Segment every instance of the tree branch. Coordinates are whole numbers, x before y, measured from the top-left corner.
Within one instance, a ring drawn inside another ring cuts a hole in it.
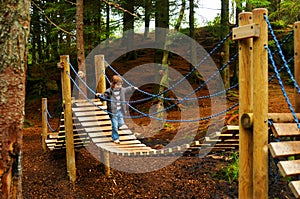
[[[132,13],[129,11],[120,6],[119,4],[107,1],[108,0],[103,0],[103,2],[104,2],[110,6],[112,6],[119,10],[124,11],[122,12],[126,12],[135,17],[139,18],[140,17],[136,14]]]
[[[45,17],[49,22],[60,30],[70,35],[74,36],[76,35],[72,33],[67,31],[60,27],[51,20],[44,12],[37,4],[32,1],[32,3]]]

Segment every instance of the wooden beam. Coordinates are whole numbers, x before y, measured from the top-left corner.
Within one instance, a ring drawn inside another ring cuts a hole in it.
[[[238,40],[251,38],[255,37],[259,37],[260,32],[259,27],[257,24],[252,23],[250,24],[240,25],[239,27],[235,28],[233,28],[232,40]]]
[[[295,122],[294,118],[292,114],[293,113],[268,113],[268,119],[272,120],[275,123],[291,123]],[[300,118],[300,113],[298,113],[296,114],[297,118]]]
[[[271,127],[273,133],[275,137],[300,137],[300,132],[296,123],[274,123]]]
[[[264,17],[266,15],[268,15],[268,10],[263,8],[253,9],[253,21],[255,24],[259,24],[260,30],[260,37],[253,39],[253,50],[254,48],[253,56],[254,60],[253,67],[253,80],[254,84],[253,91],[253,96],[254,100],[253,107],[253,198],[268,199],[268,53],[266,48],[265,48],[268,44],[268,26]]]
[[[291,189],[293,193],[297,199],[300,198],[300,181],[291,181],[289,184],[289,186]]]
[[[69,75],[71,74],[70,72],[70,68],[68,60],[69,60],[69,56],[67,55],[63,55],[61,56],[60,57],[60,62],[63,63],[63,81],[64,85],[63,86],[64,88],[63,97],[65,101],[64,112],[65,135],[66,137],[66,152],[67,166],[67,170],[69,177],[70,180],[73,184],[76,180],[76,170],[75,157],[74,144],[73,131],[72,110],[71,86],[71,81]]]
[[[95,55],[95,65],[96,77],[96,81],[97,87],[96,92],[104,94],[103,93],[105,92],[106,88],[105,70],[104,55]],[[103,105],[106,105],[106,102],[103,102]]]
[[[245,113],[249,113],[253,112],[253,41],[252,37],[247,39],[239,40],[239,103],[240,101],[239,110],[239,120],[241,121],[241,116]],[[239,151],[239,198],[252,198],[253,189],[252,174],[252,169],[253,159],[252,161],[253,153],[253,137],[252,130],[244,128],[239,121],[239,137],[240,135]],[[249,12],[246,12],[239,14],[239,22],[240,26],[242,26],[253,23],[253,14]]]
[[[273,142],[269,144],[269,146],[270,152],[273,158],[286,157],[292,156],[300,154],[300,141],[283,141],[279,142]]]
[[[298,85],[300,85],[300,22],[296,22],[294,25],[294,67],[295,79]],[[298,113],[300,113],[300,95],[297,90],[296,88],[295,91],[295,111]]]
[[[42,146],[43,152],[46,152],[47,150],[46,140],[47,138],[48,130],[47,119],[46,121],[47,114],[46,109],[47,111],[47,98],[42,98]]]

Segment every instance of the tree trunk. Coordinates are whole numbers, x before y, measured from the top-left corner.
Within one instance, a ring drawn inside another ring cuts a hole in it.
[[[229,31],[229,0],[222,0],[221,13],[221,39],[223,39]],[[230,41],[226,40],[223,45],[220,60],[221,58],[221,67],[229,61],[229,56],[230,58],[229,51],[229,42]],[[224,86],[226,89],[230,87],[230,68],[228,65],[223,71],[222,73]]]
[[[83,0],[76,0],[76,38],[77,52],[78,72],[80,71],[82,72],[80,77],[85,81],[86,81],[85,74],[86,74],[85,61],[84,39],[84,33],[83,14],[83,9],[84,5],[83,4]],[[79,85],[81,89],[85,95],[87,94],[87,90],[85,86],[79,81]],[[81,96],[83,95],[79,93],[79,98],[82,99],[85,97]]]
[[[132,60],[136,59],[137,56],[135,51],[131,51],[130,49],[134,49],[134,16],[131,14],[129,13],[134,13],[134,2],[132,1],[125,1],[122,3],[122,7],[129,12],[124,12],[123,15],[123,43],[126,47],[127,49],[126,53],[127,51],[126,57],[128,60]]]
[[[145,17],[145,26],[144,35],[144,39],[147,39],[148,38],[150,23],[151,16],[152,10],[152,1],[150,0],[144,0]]]
[[[4,2],[0,2],[0,29],[1,34],[0,37],[0,46],[1,50],[0,59],[0,134],[1,142],[0,165],[1,187],[0,198],[22,198],[21,179],[21,170],[18,169],[19,157],[21,153],[23,132],[23,126],[25,107],[25,86],[27,59],[27,50],[30,22],[30,0],[20,0],[18,1],[8,0]]]
[[[175,27],[174,27],[176,31],[179,31],[180,26],[182,22],[183,18],[186,5],[186,0],[182,0],[182,5],[180,11],[179,16],[176,23]]]
[[[106,3],[106,31],[105,36],[106,40],[105,41],[105,45],[107,46],[109,45],[110,29],[110,8],[109,4]]]

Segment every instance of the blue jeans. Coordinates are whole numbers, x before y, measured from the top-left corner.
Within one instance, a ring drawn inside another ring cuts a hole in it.
[[[118,110],[116,114],[109,114],[111,120],[112,126],[112,140],[116,140],[119,139],[118,129],[120,125],[121,126],[124,125],[124,121],[122,112],[120,111],[122,110]]]

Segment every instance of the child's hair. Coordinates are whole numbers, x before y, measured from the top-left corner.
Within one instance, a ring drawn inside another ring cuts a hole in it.
[[[121,77],[117,75],[114,75],[111,80],[111,87],[114,88],[117,83],[119,83],[123,84],[123,81]]]

